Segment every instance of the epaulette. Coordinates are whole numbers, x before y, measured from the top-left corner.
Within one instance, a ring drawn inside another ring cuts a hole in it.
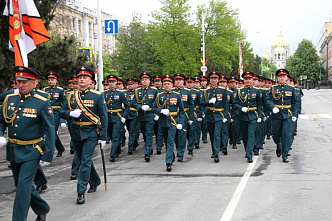
[[[205,91],[209,88],[203,88],[205,89],[201,88],[200,90],[203,91]]]
[[[49,86],[45,87],[41,90],[44,90],[45,92],[45,89],[49,88]]]
[[[58,86],[57,87],[58,89],[63,90],[63,88]]]
[[[198,91],[200,90],[193,88],[190,90]]]
[[[186,88],[182,88],[188,91],[191,91],[191,89]]]
[[[44,94],[48,94],[48,93],[42,90],[38,89],[36,91]]]
[[[100,92],[96,90],[91,90],[93,89],[89,90],[93,93],[100,95],[101,95],[101,92]]]
[[[242,87],[238,87],[237,89],[243,89],[244,87],[243,85]]]
[[[255,87],[254,86],[252,87],[259,90],[261,88]]]
[[[231,90],[227,88],[227,91],[232,92],[234,91],[231,91]]]
[[[176,94],[180,94],[181,93],[174,91],[170,91]]]
[[[217,88],[223,89],[227,89],[225,87],[217,86]]]
[[[152,89],[158,90],[156,89],[158,88],[151,86],[149,87]]]
[[[34,94],[34,97],[43,101],[47,101],[49,99],[42,97],[44,96],[42,96],[38,94]]]
[[[157,96],[162,94],[166,92],[164,90],[163,92],[159,92],[157,95]]]
[[[20,96],[20,94],[18,93],[11,93],[13,94],[8,94],[7,97],[14,96],[18,96],[16,95]]]
[[[295,87],[294,85],[289,85],[288,83],[288,86],[296,88]]]

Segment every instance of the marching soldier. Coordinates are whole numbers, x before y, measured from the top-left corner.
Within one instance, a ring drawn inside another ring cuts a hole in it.
[[[180,93],[172,91],[174,80],[173,76],[169,75],[163,75],[162,79],[164,90],[165,91],[158,94],[155,100],[155,104],[153,104],[157,107],[155,110],[156,114],[160,115],[159,122],[162,131],[163,137],[166,143],[166,159],[165,157],[166,165],[166,169],[169,173],[172,169],[172,163],[175,159],[174,150],[174,142],[177,129],[178,130],[182,130],[182,126],[184,122],[186,117],[184,113],[184,109]]]
[[[258,88],[252,86],[253,82],[254,73],[248,71],[243,73],[242,76],[245,86],[237,89],[237,92],[234,101],[234,107],[240,111],[239,117],[240,125],[240,130],[242,134],[244,146],[246,152],[246,156],[248,163],[252,163],[253,161],[252,157],[253,151],[258,153],[259,149],[255,147],[255,138],[256,124],[261,122],[262,110],[262,104],[261,99],[260,92]]]
[[[37,220],[46,220],[46,215],[50,209],[49,205],[42,199],[32,183],[34,179],[36,171],[41,164],[43,166],[48,165],[52,162],[55,140],[54,128],[53,111],[49,100],[36,93],[34,89],[37,83],[37,78],[41,77],[40,73],[26,67],[20,66],[14,67],[19,90],[19,93],[14,93],[7,96],[4,101],[3,106],[0,112],[0,148],[6,144],[3,132],[8,126],[7,160],[10,161],[12,171],[14,178],[16,189],[12,220],[26,220],[30,206],[37,215]],[[26,131],[33,131],[27,134]]]
[[[197,115],[197,127],[195,133],[196,134],[195,149],[199,149],[200,139],[202,125],[203,117],[203,108],[200,103],[202,95],[202,91],[200,90],[200,86],[201,78],[199,77],[195,77],[194,86],[193,85],[194,91],[198,91],[198,93],[194,92],[196,93],[196,98],[197,102],[195,108],[194,107],[195,115],[195,119]]]
[[[78,175],[77,194],[78,192],[77,204],[85,204],[85,193],[89,182],[90,186],[88,193],[95,192],[101,181],[92,161],[92,157],[97,143],[103,148],[106,142],[107,136],[107,126],[108,122],[107,115],[107,111],[104,98],[100,92],[90,89],[90,84],[94,76],[94,71],[90,68],[86,66],[79,66],[76,71],[76,75],[78,78],[78,82],[79,90],[68,94],[67,99],[60,111],[61,117],[68,119],[73,118],[73,123],[72,138],[76,151],[78,158],[79,156],[81,167]]]
[[[289,74],[288,70],[284,69],[279,69],[275,72],[278,79],[278,85],[272,86],[267,96],[267,104],[272,112],[272,120],[273,140],[277,146],[276,153],[278,157],[282,156],[283,162],[288,164],[288,153],[290,149],[290,145],[292,122],[294,122],[298,119],[296,117],[298,113],[297,99],[296,97],[295,88],[291,86],[286,84],[287,78]]]
[[[141,131],[143,135],[145,142],[144,147],[145,161],[148,162],[150,161],[150,157],[153,153],[152,145],[153,139],[155,117],[154,114],[153,105],[157,95],[157,88],[149,86],[152,79],[151,75],[146,72],[142,72],[140,76],[142,87],[136,89],[134,99],[131,106],[138,110],[138,119]]]
[[[130,107],[130,109],[126,119],[126,126],[129,133],[128,142],[128,154],[131,155],[133,151],[138,145],[137,139],[136,139],[138,127],[138,113],[136,109],[132,107]],[[131,78],[127,78],[128,90],[126,93],[126,98],[130,106],[132,102],[133,102],[135,94],[134,85],[134,83],[138,80],[133,78],[129,77]]]
[[[64,153],[65,149],[60,140],[57,134],[58,129],[60,124],[60,118],[59,111],[63,104],[65,99],[64,96],[64,92],[63,88],[62,88],[57,85],[58,77],[59,77],[57,73],[51,71],[47,73],[46,74],[46,75],[48,79],[49,86],[44,88],[43,91],[47,92],[48,93],[48,97],[51,103],[53,110],[55,133],[56,141],[55,146],[58,152],[56,156],[61,158],[63,151]]]
[[[234,108],[234,102],[233,104],[230,108],[231,118],[232,116],[229,133],[230,141],[229,143],[231,144],[233,149],[237,149],[237,145],[236,147],[237,142],[240,142],[241,139],[239,133],[239,116],[238,118],[239,112],[237,108]],[[231,92],[231,96],[233,96],[233,103],[234,101],[234,96],[236,96],[236,91],[238,79],[235,77],[230,77],[228,81],[228,90]]]
[[[161,129],[158,122],[159,118],[158,114],[157,116],[156,114],[154,120],[155,120],[154,131],[156,138],[157,147],[156,145],[156,151],[158,155],[162,153],[161,152],[163,144],[163,138],[162,134]],[[158,88],[157,89],[157,93],[163,92],[164,90],[162,86],[162,84],[161,80],[162,76],[160,75],[154,75],[153,77],[154,87]]]
[[[191,94],[190,89],[184,88],[184,84],[185,76],[181,73],[176,73],[175,75],[174,73],[175,84],[175,88],[173,88],[173,91],[178,92],[180,93],[186,117],[182,125],[183,129],[177,131],[176,139],[175,144],[176,142],[177,152],[178,162],[183,162],[183,157],[185,152],[186,146],[186,142],[188,123],[192,124],[194,118],[193,113],[194,109],[194,105]]]
[[[302,90],[301,86],[299,86],[299,82],[297,79],[295,83],[295,87],[298,97],[298,114],[302,114],[301,113],[302,105],[302,98],[304,95],[303,91]],[[297,134],[297,128],[298,120],[295,121],[295,125],[294,136],[298,135]],[[298,115],[296,116],[298,119]]]
[[[109,81],[108,83],[107,79],[104,79],[102,82],[104,91],[108,90],[109,88]]]
[[[211,158],[214,158],[214,162],[217,163],[219,162],[219,155],[221,140],[221,135],[224,125],[227,121],[227,118],[224,116],[227,116],[229,111],[229,103],[227,97],[227,90],[217,86],[218,81],[221,76],[218,72],[210,72],[208,76],[211,84],[209,89],[205,90],[201,101],[201,105],[207,107],[206,117],[209,135],[210,135],[212,154]]]
[[[201,125],[202,139],[203,143],[207,143],[207,135],[208,131],[207,126],[207,120],[205,118],[206,113],[207,109],[207,107],[202,107],[202,120],[203,118]],[[201,76],[201,87],[200,92],[201,90],[201,96],[203,96],[204,90],[208,89],[208,81],[209,81],[208,77],[204,76]]]
[[[129,105],[124,93],[120,90],[116,89],[116,85],[118,81],[118,77],[114,75],[108,75],[107,79],[109,83],[109,87],[110,89],[104,92],[104,95],[106,102],[108,114],[108,134],[110,137],[112,142],[111,145],[110,161],[115,163],[115,158],[121,153],[121,149],[119,144],[121,140],[120,139],[123,127],[123,124],[125,124],[129,109]],[[123,110],[122,105],[126,108]]]

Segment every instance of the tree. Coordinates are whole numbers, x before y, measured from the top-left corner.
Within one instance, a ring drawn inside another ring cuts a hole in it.
[[[273,79],[275,73],[277,69],[277,67],[269,62],[269,60],[263,57],[262,59],[261,68],[263,73],[263,77],[264,75],[265,77]]]
[[[290,76],[291,75],[297,79],[299,79],[301,75],[303,76],[307,76],[308,81],[309,81],[313,84],[319,81],[320,73],[322,69],[320,62],[319,64],[320,59],[314,46],[312,42],[309,40],[304,39],[300,42],[296,51],[295,54],[288,59],[286,65],[286,69],[290,72]]]
[[[237,11],[227,7],[227,1],[211,0],[208,8],[204,5],[198,7],[197,17],[199,21],[197,25],[201,24],[201,17],[202,13],[206,14],[205,22],[206,40],[206,56],[209,60],[208,67],[210,71],[214,70],[224,74],[235,76],[238,74],[238,48],[239,42],[242,42],[242,49],[244,65],[245,69],[249,68],[250,59],[254,58],[252,53],[252,49],[250,49],[250,45],[245,39],[245,33],[241,31],[241,27],[239,23],[237,15],[238,15]]]

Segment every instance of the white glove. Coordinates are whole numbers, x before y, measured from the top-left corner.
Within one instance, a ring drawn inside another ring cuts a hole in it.
[[[121,120],[122,123],[124,124],[126,121],[126,119],[122,117]]]
[[[149,109],[149,105],[144,105],[140,108],[144,111],[147,111]]]
[[[19,89],[14,89],[14,93],[19,93]]]
[[[279,112],[279,108],[275,107],[272,109],[272,111],[275,115],[276,114]]]
[[[159,120],[159,116],[157,114],[154,118],[155,121],[158,121]]]
[[[182,128],[182,124],[177,124],[177,129],[181,130]]]
[[[198,123],[199,122],[202,122],[202,118],[197,118]]]
[[[190,120],[188,122],[189,126],[190,125],[194,122]]]
[[[60,126],[62,128],[66,128],[66,123],[61,123]]]
[[[81,114],[82,110],[78,109],[73,110],[75,111],[71,111],[69,115],[74,118],[78,118]]]
[[[202,117],[203,118],[205,118],[205,114],[203,112]]]
[[[298,119],[296,117],[292,117],[292,121],[294,122]]]
[[[42,161],[41,160],[39,164],[42,166],[46,166],[50,165],[50,162]]]
[[[101,145],[101,149],[103,149],[106,143],[106,141],[100,140],[98,140],[98,144],[101,144],[100,147]]]
[[[235,122],[234,121],[234,119],[231,119],[231,123]]]
[[[262,119],[260,118],[258,118],[257,121],[259,123],[261,123]]]
[[[249,110],[248,109],[247,107],[242,107],[241,111],[245,113]]]
[[[209,104],[212,104],[210,103],[215,104],[216,100],[215,96],[214,98],[213,98],[209,100]]]
[[[225,119],[224,117],[222,121],[224,122],[222,123],[224,123],[228,122],[227,121],[226,117]]]
[[[267,117],[264,117],[263,119],[264,123],[267,119]]]
[[[169,109],[162,109],[161,112],[162,114],[167,115],[169,114]]]
[[[0,139],[0,148],[6,145],[7,143],[7,141],[5,137],[1,136]]]

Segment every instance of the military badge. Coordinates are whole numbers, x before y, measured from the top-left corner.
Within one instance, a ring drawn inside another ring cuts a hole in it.
[[[49,115],[52,115],[53,111],[51,107],[48,107],[48,111],[47,111]]]

